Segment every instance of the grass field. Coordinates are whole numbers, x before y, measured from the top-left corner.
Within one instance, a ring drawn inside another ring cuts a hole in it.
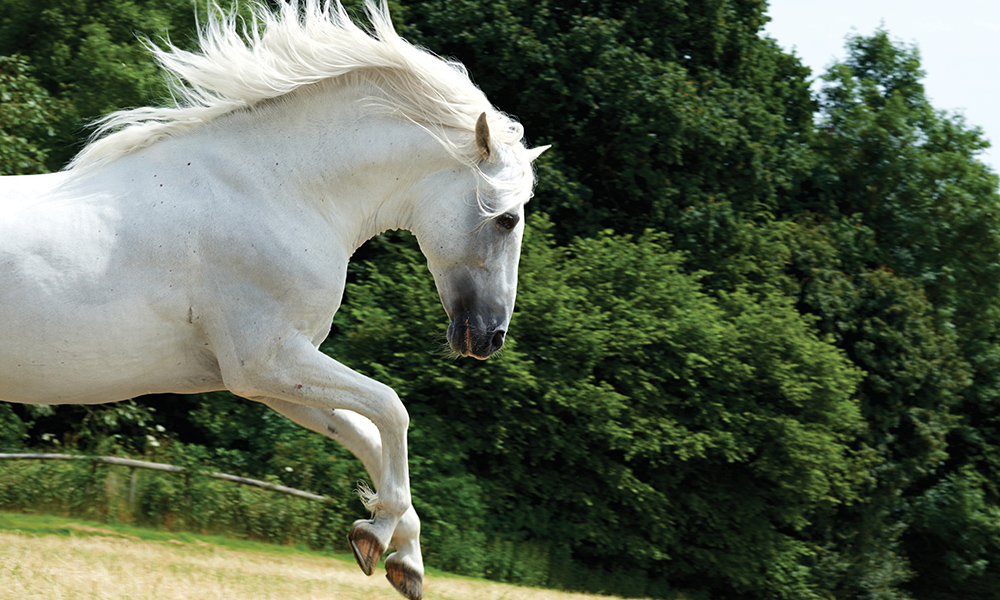
[[[379,569],[373,577],[364,577],[350,556],[330,556],[304,550],[214,537],[90,523],[47,516],[0,513],[0,600],[67,600],[71,599],[166,600],[320,600],[397,600],[401,598],[384,579],[384,570]],[[427,600],[576,600],[608,598],[518,587],[430,572],[423,583]]]

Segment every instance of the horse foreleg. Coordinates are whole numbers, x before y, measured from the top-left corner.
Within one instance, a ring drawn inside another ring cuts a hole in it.
[[[382,446],[379,431],[371,421],[356,413],[346,410],[329,410],[295,404],[286,401],[273,399],[261,399],[270,407],[302,426],[338,441],[361,460],[373,481],[382,481]],[[419,540],[420,526],[419,517],[411,505],[398,522],[391,538],[391,545],[397,550],[386,559],[387,578],[398,591],[412,600],[417,600],[422,597],[423,566]],[[356,556],[360,566],[365,569],[367,561]]]
[[[397,395],[389,387],[356,372],[318,351],[307,339],[300,337],[287,342],[274,354],[248,355],[241,358],[238,351],[217,353],[226,388],[240,396],[261,401],[272,399],[303,406],[335,411],[348,410],[369,419],[377,430],[381,446],[381,472],[375,480],[377,492],[364,500],[374,514],[374,519],[357,521],[348,536],[362,571],[370,575],[390,542],[402,518],[411,508],[407,459],[406,438],[408,415]],[[412,599],[420,598],[420,590],[412,581],[418,572],[414,566],[409,573],[403,573],[399,561],[393,561],[390,581]]]

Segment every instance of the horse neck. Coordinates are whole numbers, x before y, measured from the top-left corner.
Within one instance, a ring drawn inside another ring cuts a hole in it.
[[[284,203],[295,202],[319,214],[351,245],[350,253],[373,236],[390,229],[411,229],[414,219],[413,187],[430,173],[455,166],[455,161],[429,133],[415,124],[402,120],[372,106],[369,99],[378,91],[361,88],[338,89],[319,84],[262,107],[233,117],[205,130],[206,142],[228,136],[239,149],[230,153],[231,159],[254,168],[255,187]]]

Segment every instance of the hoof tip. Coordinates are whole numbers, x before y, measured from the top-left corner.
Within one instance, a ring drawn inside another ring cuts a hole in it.
[[[400,594],[404,596],[409,600],[422,600],[422,576],[409,566],[401,563],[387,561],[386,566],[386,578]]]
[[[375,568],[385,549],[375,536],[373,528],[368,523],[360,522],[353,527],[348,537],[354,556],[360,568],[366,575],[371,576],[374,572]]]

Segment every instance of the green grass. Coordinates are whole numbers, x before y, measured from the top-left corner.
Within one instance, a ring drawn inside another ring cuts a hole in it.
[[[217,535],[206,535],[180,531],[167,531],[117,524],[110,524],[94,521],[40,514],[6,512],[0,511],[0,531],[14,531],[34,535],[51,535],[71,537],[89,536],[106,537],[118,537],[155,542],[168,542],[172,540],[192,544],[200,542],[231,550],[280,555],[298,555],[336,559],[354,566],[355,560],[351,554],[314,551],[302,545],[278,545]],[[440,578],[475,581],[480,579],[446,572],[427,566],[426,573]]]
[[[0,600],[186,600],[193,598],[205,600],[397,600],[401,598],[382,577],[363,577],[350,555],[333,555],[301,548],[217,536],[159,530],[36,514],[0,512]],[[431,571],[425,579],[426,600],[590,600],[595,596],[515,586]]]
[[[5,512],[0,512],[0,531],[15,531],[35,535],[122,537],[157,542],[168,542],[172,540],[187,543],[201,542],[232,550],[257,552],[283,555],[296,554],[333,558],[353,563],[353,556],[349,554],[338,554],[314,551],[302,546],[277,545],[216,535],[203,535],[180,531],[167,531],[117,524],[112,524],[48,515]]]

